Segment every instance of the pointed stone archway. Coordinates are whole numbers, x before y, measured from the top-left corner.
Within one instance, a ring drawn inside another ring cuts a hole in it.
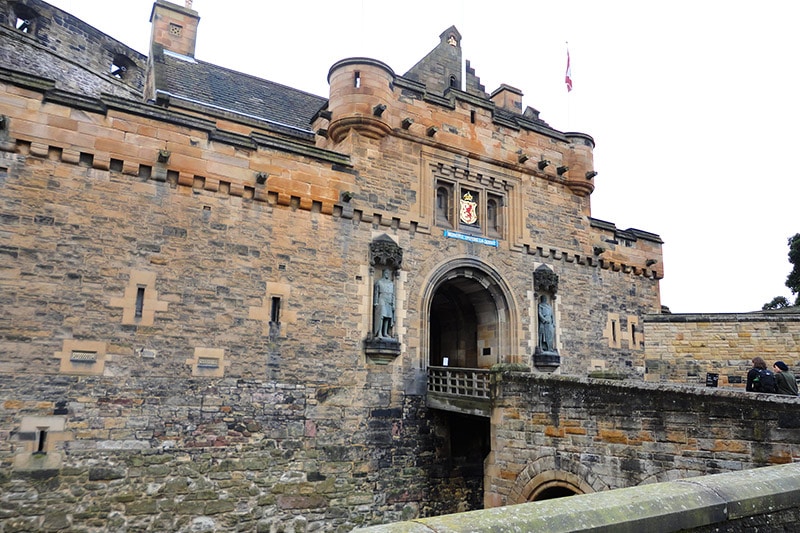
[[[512,294],[502,276],[489,265],[471,257],[463,257],[450,260],[438,266],[430,275],[422,300],[423,353],[422,362],[425,366],[445,366],[463,368],[488,368],[497,363],[518,362],[517,313]]]

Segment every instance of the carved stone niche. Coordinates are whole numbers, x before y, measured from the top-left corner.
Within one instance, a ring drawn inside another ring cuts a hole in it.
[[[366,356],[375,364],[385,365],[393,361],[401,352],[401,347],[396,335],[396,275],[400,268],[403,256],[403,251],[389,236],[384,234],[375,239],[370,245],[370,266],[371,280],[373,289],[371,327],[370,332],[364,342]]]
[[[545,265],[541,265],[534,272],[534,292],[537,304],[537,341],[533,356],[533,362],[536,367],[551,372],[560,366],[560,356],[557,349],[555,335],[556,330],[554,306],[559,280],[558,275]]]

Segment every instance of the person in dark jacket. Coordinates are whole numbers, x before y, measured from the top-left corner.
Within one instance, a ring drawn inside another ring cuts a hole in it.
[[[758,380],[756,379],[761,373],[761,371],[767,369],[767,362],[759,357],[753,357],[753,368],[747,371],[747,384],[744,389],[748,392],[758,392],[761,390],[758,384]]]
[[[773,366],[776,380],[778,394],[797,396],[798,394],[798,387],[796,379],[793,373],[789,371],[787,364],[782,361],[776,361]]]

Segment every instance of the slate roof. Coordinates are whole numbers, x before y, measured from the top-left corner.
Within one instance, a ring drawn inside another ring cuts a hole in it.
[[[167,51],[157,54],[154,62],[156,86],[156,90],[168,92],[172,96],[258,118],[300,129],[306,132],[311,131],[310,121],[325,103],[327,99],[276,83],[195,59],[183,57]]]

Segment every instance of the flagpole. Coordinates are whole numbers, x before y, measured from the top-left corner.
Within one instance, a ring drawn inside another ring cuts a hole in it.
[[[565,41],[567,58],[567,63],[565,75],[565,82],[567,90],[567,130],[571,132],[571,117],[570,94],[572,90],[572,83],[571,66],[569,50],[569,45],[568,41]]]

